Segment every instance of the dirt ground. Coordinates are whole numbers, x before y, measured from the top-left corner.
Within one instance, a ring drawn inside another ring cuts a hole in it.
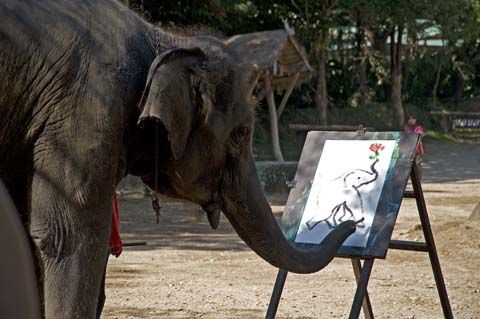
[[[130,195],[121,199],[122,230],[124,242],[147,241],[147,246],[127,247],[119,258],[110,258],[107,276],[107,299],[103,318],[264,318],[277,270],[255,255],[238,237],[226,220],[222,220],[218,231],[211,230],[201,209],[193,204],[175,201],[163,201],[162,218],[157,226],[149,200]],[[453,309],[456,318],[480,318],[480,221],[467,221],[468,217],[480,199],[480,146],[431,141],[425,145],[428,153],[424,167],[424,190],[445,280]],[[376,318],[443,318],[428,257],[425,253],[390,250],[386,260],[376,260],[368,289]],[[329,266],[316,274],[306,275],[289,274],[276,318],[347,318],[355,290],[355,282],[350,260],[336,258]],[[397,239],[423,240],[414,200],[407,199],[403,202],[393,237]],[[282,205],[271,205],[279,217],[283,209]]]

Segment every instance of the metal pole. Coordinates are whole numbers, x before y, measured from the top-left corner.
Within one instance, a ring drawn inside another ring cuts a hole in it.
[[[123,243],[124,248],[125,247],[138,246],[143,246],[147,245],[147,242],[127,242]]]
[[[279,269],[274,287],[270,301],[266,316],[265,318],[268,319],[273,319],[275,318],[278,307],[284,286],[288,272],[282,269]]]
[[[428,252],[435,280],[443,311],[444,317],[448,319],[452,319],[453,315],[448,296],[437,252],[429,219],[425,201],[420,181],[418,177],[418,166],[414,163],[411,175],[412,183],[415,195],[416,202],[426,243],[428,248]]]
[[[371,273],[373,267],[374,259],[367,259],[364,263],[362,271],[359,278],[357,288],[349,317],[349,319],[355,319],[359,318],[365,296],[366,296],[368,283]]]

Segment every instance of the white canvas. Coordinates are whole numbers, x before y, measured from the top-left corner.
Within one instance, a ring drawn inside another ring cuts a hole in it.
[[[396,142],[395,140],[326,140],[305,208],[295,241],[299,243],[308,243],[317,244],[321,242],[328,233],[342,221],[351,220],[359,221],[363,217],[364,221],[358,224],[356,232],[345,241],[344,245],[362,247],[366,246],[372,224]]]

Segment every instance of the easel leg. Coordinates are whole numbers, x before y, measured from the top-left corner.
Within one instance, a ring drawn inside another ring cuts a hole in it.
[[[439,260],[433,236],[423,193],[420,181],[418,177],[418,169],[415,163],[412,170],[411,178],[415,196],[426,244],[428,248],[429,257],[434,275],[435,280],[443,311],[444,317],[448,319],[454,318],[451,308]]]
[[[265,318],[268,319],[273,319],[275,318],[278,307],[284,286],[288,272],[282,269],[279,269],[274,287],[270,301],[266,316]]]
[[[365,318],[366,319],[372,319],[374,318],[372,309],[371,304],[368,293],[368,291],[366,288],[365,292],[365,296],[362,305],[363,310]],[[362,267],[360,259],[356,259],[352,258],[351,260],[356,280],[358,286],[360,278],[362,270]]]
[[[355,319],[359,318],[362,306],[367,293],[367,287],[368,283],[371,273],[373,267],[374,259],[367,259],[364,263],[363,268],[361,272],[360,277],[358,281],[357,288],[349,317],[349,319]]]

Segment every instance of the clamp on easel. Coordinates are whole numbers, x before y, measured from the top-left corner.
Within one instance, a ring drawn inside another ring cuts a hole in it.
[[[356,133],[357,136],[365,136],[366,130],[366,129],[363,125],[359,125],[357,130]]]

